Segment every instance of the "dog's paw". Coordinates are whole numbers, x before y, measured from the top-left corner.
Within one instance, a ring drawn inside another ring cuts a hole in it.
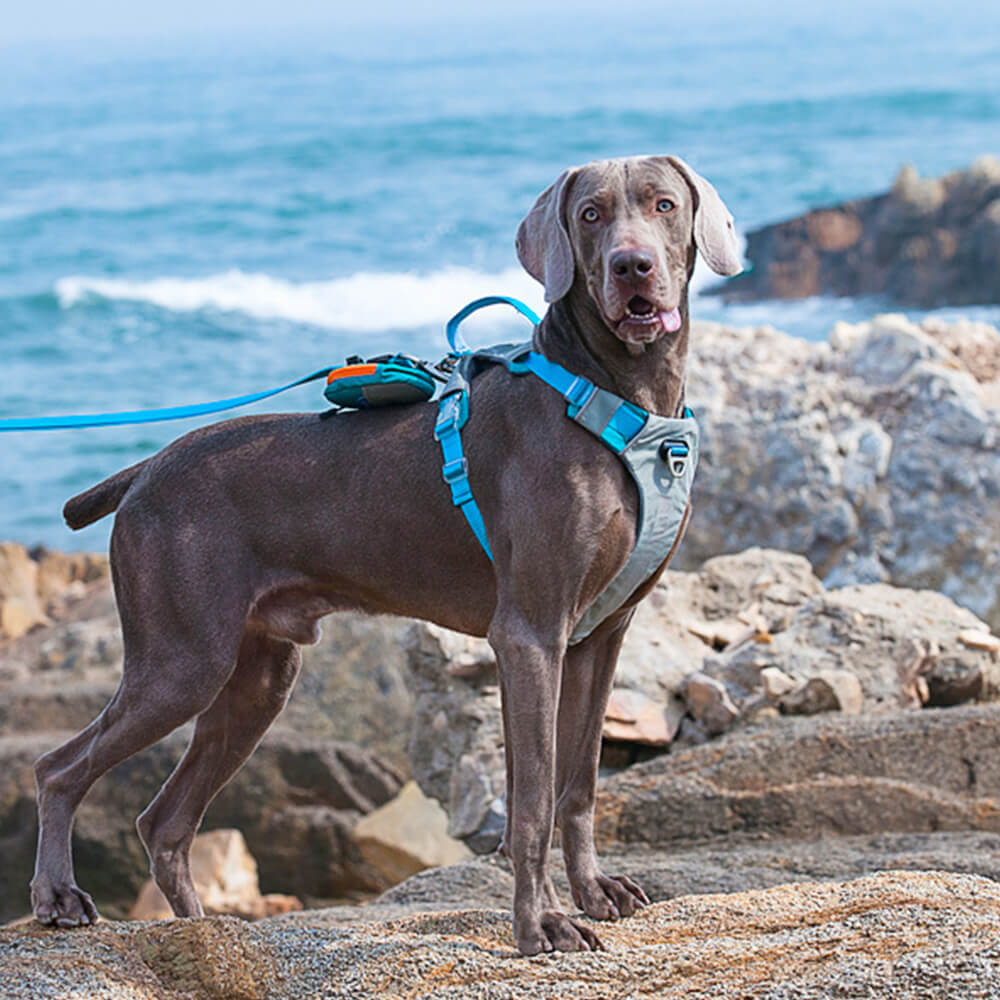
[[[516,921],[514,929],[518,948],[523,955],[529,956],[547,952],[604,951],[604,947],[597,935],[587,926],[571,919],[564,913],[554,910],[542,912],[539,918],[520,922]]]
[[[574,902],[588,917],[601,920],[613,920],[629,916],[650,903],[648,896],[636,882],[624,875],[612,876],[598,874],[594,879],[572,885],[572,897]]]
[[[95,904],[89,895],[74,884],[58,885],[37,881],[32,883],[31,892],[32,911],[39,922],[63,928],[70,928],[95,923],[99,917]]]

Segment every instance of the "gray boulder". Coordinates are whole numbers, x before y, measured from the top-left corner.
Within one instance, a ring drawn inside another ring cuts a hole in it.
[[[744,707],[763,695],[786,712],[802,714],[839,709],[858,714],[976,699],[991,700],[1000,695],[1000,664],[991,649],[991,636],[983,621],[937,592],[900,590],[880,583],[829,590],[801,605],[785,626],[705,658],[704,673],[725,684],[729,695]],[[776,676],[763,677],[764,670],[776,670],[793,685],[787,692],[769,688]],[[834,700],[823,708],[817,705],[816,698]]]
[[[884,316],[853,326],[838,324],[827,344],[811,344],[769,329],[735,330],[711,324],[695,324],[689,395],[702,429],[701,460],[694,490],[694,513],[675,566],[692,569],[716,554],[761,545],[804,554],[827,586],[880,582],[941,591],[997,628],[1000,621],[1000,332],[983,324],[911,323],[901,316]]]

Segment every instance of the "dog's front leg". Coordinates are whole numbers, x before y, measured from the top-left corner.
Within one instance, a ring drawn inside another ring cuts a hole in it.
[[[568,648],[558,711],[556,771],[557,811],[566,868],[574,903],[589,916],[596,919],[614,919],[631,915],[650,901],[642,888],[626,876],[608,876],[601,871],[595,849],[593,825],[602,727],[619,652],[632,615],[631,610],[605,623],[583,642]]]
[[[542,629],[517,609],[500,607],[491,625],[488,637],[495,652],[501,677],[509,765],[511,769],[507,849],[515,875],[513,926],[517,945],[522,954],[531,955],[541,952],[592,950],[602,946],[594,933],[553,906],[553,895],[547,872],[554,817],[555,783],[555,733],[565,642],[560,630]]]

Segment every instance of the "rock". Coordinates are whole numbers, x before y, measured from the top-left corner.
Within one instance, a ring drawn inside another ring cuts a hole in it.
[[[828,344],[811,344],[766,328],[738,331],[711,324],[694,324],[689,372],[689,398],[701,427],[701,454],[690,525],[673,567],[693,570],[718,553],[759,545],[803,554],[828,587],[880,582],[944,592],[996,629],[1000,627],[1000,518],[990,516],[1000,493],[1000,332],[983,324],[946,324],[939,319],[915,325],[901,316],[884,316],[853,326],[838,323]]]
[[[783,720],[761,727],[734,730],[717,741],[637,764],[601,783],[595,823],[602,845],[643,843],[659,847],[725,837],[762,836],[794,839],[943,830],[1000,831],[1000,704],[853,716],[838,713]]]
[[[990,699],[1000,693],[1000,665],[988,651],[973,649],[956,638],[964,629],[979,637],[990,634],[976,617],[939,594],[907,591],[879,584],[826,591],[802,556],[754,548],[709,560],[697,573],[667,572],[636,614],[641,628],[630,631],[604,723],[604,766],[623,767],[642,756],[641,749],[699,743],[738,724],[766,722],[778,706],[787,713],[889,711],[901,706],[956,704],[961,697]],[[417,693],[417,719],[411,742],[413,774],[425,792],[442,803],[450,818],[449,833],[482,850],[495,850],[502,833],[505,758],[496,671],[487,646],[430,626],[416,625],[410,648]],[[449,657],[464,657],[465,667],[448,671]],[[728,645],[723,631],[742,629]]]
[[[922,679],[926,681],[927,691],[926,704],[938,707],[950,707],[965,702],[979,699],[983,693],[984,678],[981,666],[963,659],[938,655]]]
[[[38,626],[46,624],[48,620],[38,596],[38,567],[23,546],[9,542],[1,542],[0,547],[0,638],[18,638]]]
[[[1000,835],[978,832],[949,831],[838,837],[802,841],[734,839],[702,845],[659,848],[638,844],[604,850],[600,858],[605,871],[625,874],[641,883],[653,902],[691,894],[739,892],[767,888],[793,882],[842,881],[885,870],[951,871],[978,874],[1000,882]],[[469,909],[484,906],[509,908],[514,885],[509,863],[498,854],[443,868],[428,870],[401,883],[362,907],[341,906],[311,916],[335,926],[361,919],[384,920],[435,910]],[[565,902],[571,897],[561,851],[553,849],[549,870],[558,897]]]
[[[30,556],[37,565],[37,591],[40,600],[52,617],[58,618],[64,615],[69,604],[87,594],[88,586],[100,581],[109,581],[110,569],[108,557],[103,554],[84,552],[67,553],[51,550],[45,547],[39,547],[32,550]]]
[[[195,837],[191,852],[191,869],[195,886],[206,914],[230,914],[248,919],[255,919],[302,908],[302,904],[295,897],[278,895],[262,896],[259,887],[256,862],[248,850],[242,834],[234,829],[218,829]],[[170,904],[151,880],[144,884],[129,915],[134,920],[157,920],[173,917]]]
[[[771,700],[776,701],[796,688],[796,681],[775,667],[763,667],[760,673],[760,678],[765,696]]]
[[[723,684],[737,706],[744,706],[761,694],[779,701],[785,711],[806,714],[840,708],[851,713],[888,711],[899,707],[919,708],[928,701],[930,684],[942,699],[946,683],[954,698],[964,689],[972,697],[994,698],[1000,690],[1000,665],[991,653],[960,642],[962,632],[989,635],[973,615],[940,594],[928,591],[906,591],[880,583],[828,591],[802,605],[767,645],[750,643],[706,656],[703,671]],[[774,669],[797,685],[795,691],[778,695],[768,692],[763,673]]]
[[[0,929],[0,959],[20,998],[54,995],[118,996],[136,1000],[258,1000],[279,995],[290,1000],[318,996],[364,1000],[392,996],[421,998],[485,996],[483,984],[499,984],[508,1000],[563,1000],[573,997],[667,995],[703,1000],[719,997],[794,997],[798,1000],[824,1000],[830,996],[935,997],[991,996],[1000,992],[1000,891],[991,880],[965,874],[893,871],[835,884],[807,882],[727,895],[688,896],[653,904],[629,919],[599,926],[608,953],[554,954],[526,961],[514,951],[508,912],[478,909],[418,914],[393,920],[328,924],[319,911],[247,924],[226,916],[159,924],[105,922],[80,933],[29,926]]]
[[[359,816],[356,811],[339,809],[326,805],[286,805],[268,814],[255,828],[255,842],[262,845],[266,866],[267,884],[273,888],[292,889],[309,906],[332,899],[357,898],[382,891],[393,883],[364,858],[353,835]]]
[[[780,699],[780,706],[787,714],[810,715],[832,711],[842,711],[846,714],[855,715],[861,713],[864,697],[860,683],[855,675],[846,670],[826,670],[795,687]]]
[[[495,850],[502,833],[490,813],[505,794],[505,761],[499,691],[496,685],[496,663],[486,642],[459,635],[426,623],[413,624],[406,643],[415,695],[415,720],[410,734],[409,753],[412,772],[424,793],[442,804],[449,818],[448,835],[468,841],[475,840],[483,850]]]
[[[651,746],[666,746],[675,738],[685,709],[680,699],[672,698],[666,706],[640,693],[617,687],[611,694],[605,717],[602,734],[604,739],[630,742]]]
[[[1000,301],[1000,161],[984,156],[967,169],[936,179],[921,179],[913,166],[903,167],[888,193],[807,212],[804,216],[748,233],[746,255],[753,266],[717,290],[728,299],[797,298],[814,295],[884,295],[902,304],[923,307]]]
[[[717,735],[729,728],[739,717],[740,713],[729,697],[724,685],[718,681],[700,672],[694,672],[685,679],[682,695],[690,715],[704,726],[709,735]]]
[[[0,639],[17,639],[39,626],[49,624],[52,619],[64,617],[75,603],[88,596],[96,586],[103,590],[107,585],[109,573],[108,561],[105,556],[88,553],[59,553],[40,547],[29,551],[22,544],[0,542]]]
[[[313,738],[353,742],[365,747],[402,774],[408,773],[407,743],[414,713],[413,697],[410,690],[405,640],[412,623],[407,620],[338,612],[323,620],[321,641],[314,646],[303,647],[303,669],[281,718],[281,724],[309,735]]]
[[[1000,638],[991,634],[985,630],[975,629],[964,629],[957,634],[958,641],[969,648],[985,650],[995,654],[1000,650]]]
[[[354,836],[364,858],[387,878],[390,883],[398,882],[426,868],[455,863],[472,856],[467,846],[447,835],[448,817],[437,802],[424,796],[416,782],[410,781],[403,788],[397,797],[361,819],[354,830]]]
[[[241,830],[259,867],[260,883],[265,892],[291,893],[300,898],[377,891],[386,885],[362,860],[348,833],[362,814],[392,799],[403,784],[399,774],[375,755],[354,745],[319,741],[276,727],[207,811],[204,830],[234,827]],[[73,843],[78,880],[109,915],[126,913],[148,874],[148,860],[135,832],[135,821],[180,759],[188,735],[183,730],[117,766],[95,785],[77,812]],[[32,761],[73,734],[64,731],[0,735],[0,846],[5,862],[0,868],[0,921],[26,912],[36,833]],[[288,809],[316,807],[325,826],[291,823]],[[307,853],[313,846],[328,866],[317,879],[317,865]],[[300,839],[282,839],[294,830]]]

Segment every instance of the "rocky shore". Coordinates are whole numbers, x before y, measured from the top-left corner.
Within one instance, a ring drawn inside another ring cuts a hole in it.
[[[921,178],[913,166],[903,167],[887,193],[814,210],[794,219],[764,227],[748,233],[746,255],[751,267],[718,290],[730,300],[798,298],[821,294],[844,296],[879,295],[901,305],[928,307],[1000,302],[1000,160],[984,155],[966,169],[938,178]]]
[[[704,435],[694,515],[681,559],[642,605],[627,639],[606,720],[597,831],[609,868],[640,879],[655,903],[637,917],[601,929],[608,953],[518,959],[508,930],[512,874],[493,851],[503,824],[503,748],[495,665],[488,645],[421,622],[331,615],[286,711],[254,756],[208,811],[196,866],[205,898],[216,915],[184,922],[109,921],[70,933],[19,923],[0,929],[0,998],[591,997],[964,997],[1000,995],[1000,637],[1000,333],[982,324],[913,323],[891,316],[833,329],[829,344],[807,344],[771,330],[696,325],[690,391]],[[0,921],[26,917],[35,834],[33,759],[87,723],[113,693],[120,671],[121,643],[104,557],[34,551],[6,542],[0,552]],[[103,777],[80,808],[74,839],[78,876],[108,918],[161,914],[145,883],[147,863],[132,824],[184,750],[183,730]],[[557,855],[552,861],[555,885],[569,899]]]

